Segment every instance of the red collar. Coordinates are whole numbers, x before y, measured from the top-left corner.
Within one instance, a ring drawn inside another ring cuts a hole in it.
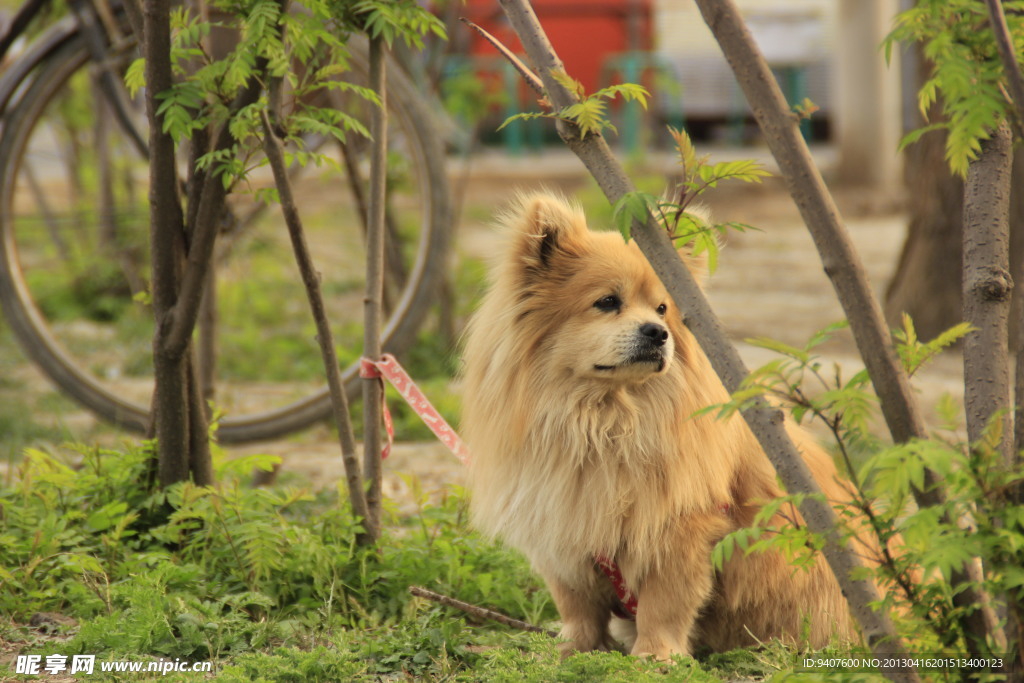
[[[638,602],[636,595],[630,591],[625,582],[620,569],[614,561],[604,556],[598,555],[594,559],[596,565],[611,582],[618,598],[618,602],[612,606],[612,611],[615,616],[628,620],[635,620],[637,612]]]
[[[627,586],[621,571],[616,563],[612,559],[602,555],[595,555],[594,560],[596,567],[610,580],[618,598],[617,603],[612,606],[612,614],[619,618],[635,622],[638,606],[638,598]],[[718,507],[721,512],[728,517],[732,515],[732,506],[728,503],[722,503]]]

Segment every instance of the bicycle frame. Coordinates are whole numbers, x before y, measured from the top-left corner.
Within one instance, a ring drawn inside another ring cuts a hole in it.
[[[27,52],[19,56],[0,77],[0,116],[17,100],[20,85],[24,84],[30,73],[79,31],[86,36],[93,61],[103,69],[98,76],[98,83],[111,104],[120,124],[128,131],[132,142],[144,156],[148,156],[147,144],[130,119],[120,78],[107,68],[107,56],[110,51],[131,49],[135,44],[134,37],[124,35],[118,26],[116,16],[119,11],[103,0],[71,0],[72,13],[58,21],[32,42]],[[23,33],[31,19],[45,8],[46,2],[26,4],[26,12],[20,14],[3,40],[3,52]]]

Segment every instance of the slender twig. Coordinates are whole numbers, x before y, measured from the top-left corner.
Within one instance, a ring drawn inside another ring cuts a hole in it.
[[[845,595],[870,647],[877,653],[903,652],[903,646],[890,620],[871,608],[879,599],[878,591],[870,581],[852,578],[863,567],[856,555],[839,536],[835,512],[820,496],[820,489],[785,429],[782,411],[760,398],[742,413],[790,493],[809,493],[799,508],[809,528],[825,539],[823,552]],[[666,234],[649,214],[646,223],[634,222],[632,232],[637,243],[685,316],[685,321],[729,391],[737,390],[749,373],[692,275],[684,266]],[[527,0],[500,0],[505,12],[541,77],[553,107],[560,109],[575,103],[578,99],[553,76],[564,69]],[[578,128],[568,121],[558,120],[556,125],[562,139],[582,160],[610,201],[614,202],[634,189],[600,134],[580,135]],[[916,672],[887,670],[886,674],[895,680],[917,681]]]
[[[536,75],[510,50],[505,46],[496,38],[480,26],[465,18],[460,20],[475,30],[486,40],[500,52],[520,74],[526,83],[541,97],[545,96],[544,85],[540,78]]]
[[[458,609],[477,618],[497,622],[517,629],[544,634],[553,637],[558,637],[557,633],[508,616],[498,612],[469,603],[417,586],[410,586],[409,590],[412,595],[434,601],[444,605]]]
[[[1021,72],[1003,8],[1001,0],[985,0],[997,47],[1007,80],[1010,98],[1015,109],[1014,121],[1016,130],[1019,137],[1024,136],[1022,129],[1024,125],[1024,77]]]
[[[122,0],[121,5],[125,11],[132,32],[140,44],[144,41],[143,28],[142,8],[140,0]]]
[[[338,429],[338,435],[353,514],[363,520],[367,519],[367,505],[360,466],[356,454],[356,442],[350,418],[347,399],[342,382],[332,334],[326,315],[320,284],[320,277],[313,264],[299,214],[295,202],[281,146],[274,132],[276,129],[266,111],[261,111],[264,133],[264,147],[276,184],[283,213],[317,329],[317,338],[325,368],[335,423]],[[269,107],[276,117],[280,103],[280,82],[276,79],[271,85]],[[365,532],[358,539],[361,544],[371,543]]]
[[[376,92],[381,103],[371,113],[371,133],[372,139],[366,249],[366,292],[364,302],[364,356],[375,361],[380,359],[382,351],[380,335],[381,327],[383,288],[387,153],[387,108],[385,43],[382,37],[371,37],[369,51],[369,87]],[[381,435],[383,387],[380,378],[367,378],[363,380],[364,440],[364,476],[368,484],[366,496],[367,504],[366,533],[373,539],[379,538],[382,489],[381,458]]]

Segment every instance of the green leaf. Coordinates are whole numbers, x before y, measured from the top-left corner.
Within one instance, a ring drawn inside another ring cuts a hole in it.
[[[697,157],[695,148],[688,134],[682,129],[675,129],[669,125],[668,129],[671,136],[673,138],[683,171],[683,176],[684,180],[688,180],[696,176],[699,163]]]
[[[717,271],[718,259],[720,247],[716,236],[712,231],[705,228],[697,232],[693,239],[693,248],[691,254],[696,257],[701,255],[707,252],[707,265],[709,274],[713,274]],[[688,215],[686,216],[692,220],[692,216]]]
[[[815,332],[804,348],[809,351],[826,342],[832,338],[836,332],[849,328],[849,321],[844,319],[828,325],[824,328]]]
[[[758,337],[745,339],[746,343],[778,353],[795,359],[805,364],[809,362],[811,357],[808,351],[784,343],[779,341],[764,337]]]
[[[115,524],[127,511],[127,503],[120,501],[108,503],[108,504],[94,511],[86,518],[85,523],[91,530],[99,532],[106,530]]]
[[[634,101],[640,104],[646,112],[648,104],[649,93],[644,87],[637,84],[629,83],[610,85],[596,92],[588,99],[595,98],[613,99],[620,96],[624,101]]]
[[[793,106],[793,111],[797,114],[799,118],[809,120],[813,114],[819,111],[820,107],[811,100],[805,97],[801,102]]]
[[[659,199],[652,194],[636,191],[624,194],[614,205],[612,219],[616,228],[627,242],[630,240],[632,227],[634,221],[645,225],[651,215],[660,216]]]
[[[711,166],[699,165],[697,171],[697,176],[704,182],[707,187],[714,188],[721,181],[727,179],[733,179],[749,183],[760,183],[764,177],[770,177],[771,173],[762,167],[759,161],[753,160],[739,160],[728,162],[722,162]]]
[[[606,127],[612,127],[606,118],[606,103],[597,97],[591,97],[569,106],[559,111],[557,116],[572,122],[580,128],[580,137],[583,138],[587,134],[598,134]]]
[[[138,93],[146,84],[145,75],[145,58],[138,58],[133,61],[125,72],[124,81],[131,98],[135,98]]]
[[[898,147],[898,151],[902,152],[909,146],[915,143],[926,134],[932,131],[946,129],[949,125],[945,122],[939,122],[924,126],[913,131],[904,136],[900,142]]]
[[[903,320],[904,329],[895,331],[894,336],[897,342],[896,347],[901,360],[908,374],[912,376],[929,361],[939,353],[975,330],[969,323],[961,323],[941,333],[935,339],[923,344],[918,338],[912,320],[904,313]]]
[[[505,128],[506,126],[515,121],[527,121],[539,118],[552,118],[553,114],[534,112],[528,112],[524,113],[519,113],[505,119],[505,121],[495,130],[499,131]]]
[[[579,99],[585,99],[585,92],[581,83],[570,76],[563,70],[552,70],[551,77],[568,91]]]

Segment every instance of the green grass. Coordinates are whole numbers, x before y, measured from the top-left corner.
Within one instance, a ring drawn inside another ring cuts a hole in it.
[[[232,461],[218,459],[218,488],[204,490],[184,483],[154,494],[144,486],[150,449],[143,445],[120,452],[81,447],[57,456],[29,451],[21,481],[0,487],[0,655],[92,654],[100,661],[214,661],[217,681],[368,681],[391,680],[460,681],[707,681],[766,678],[799,665],[799,653],[771,643],[763,649],[664,664],[611,653],[580,654],[561,662],[554,639],[469,620],[465,614],[409,595],[408,586],[418,584],[552,629],[558,617],[546,589],[519,554],[478,536],[468,528],[464,495],[457,491],[436,507],[425,505],[412,517],[390,516],[378,548],[366,551],[354,543],[359,527],[335,491],[313,495],[295,488],[248,489],[238,482],[255,466],[269,466],[273,459],[264,455]],[[59,613],[75,622],[48,636],[26,624],[38,612]],[[132,680],[195,680],[196,674],[132,675]],[[82,460],[77,470],[64,464],[68,456]],[[115,674],[97,675],[95,680],[119,680]]]

